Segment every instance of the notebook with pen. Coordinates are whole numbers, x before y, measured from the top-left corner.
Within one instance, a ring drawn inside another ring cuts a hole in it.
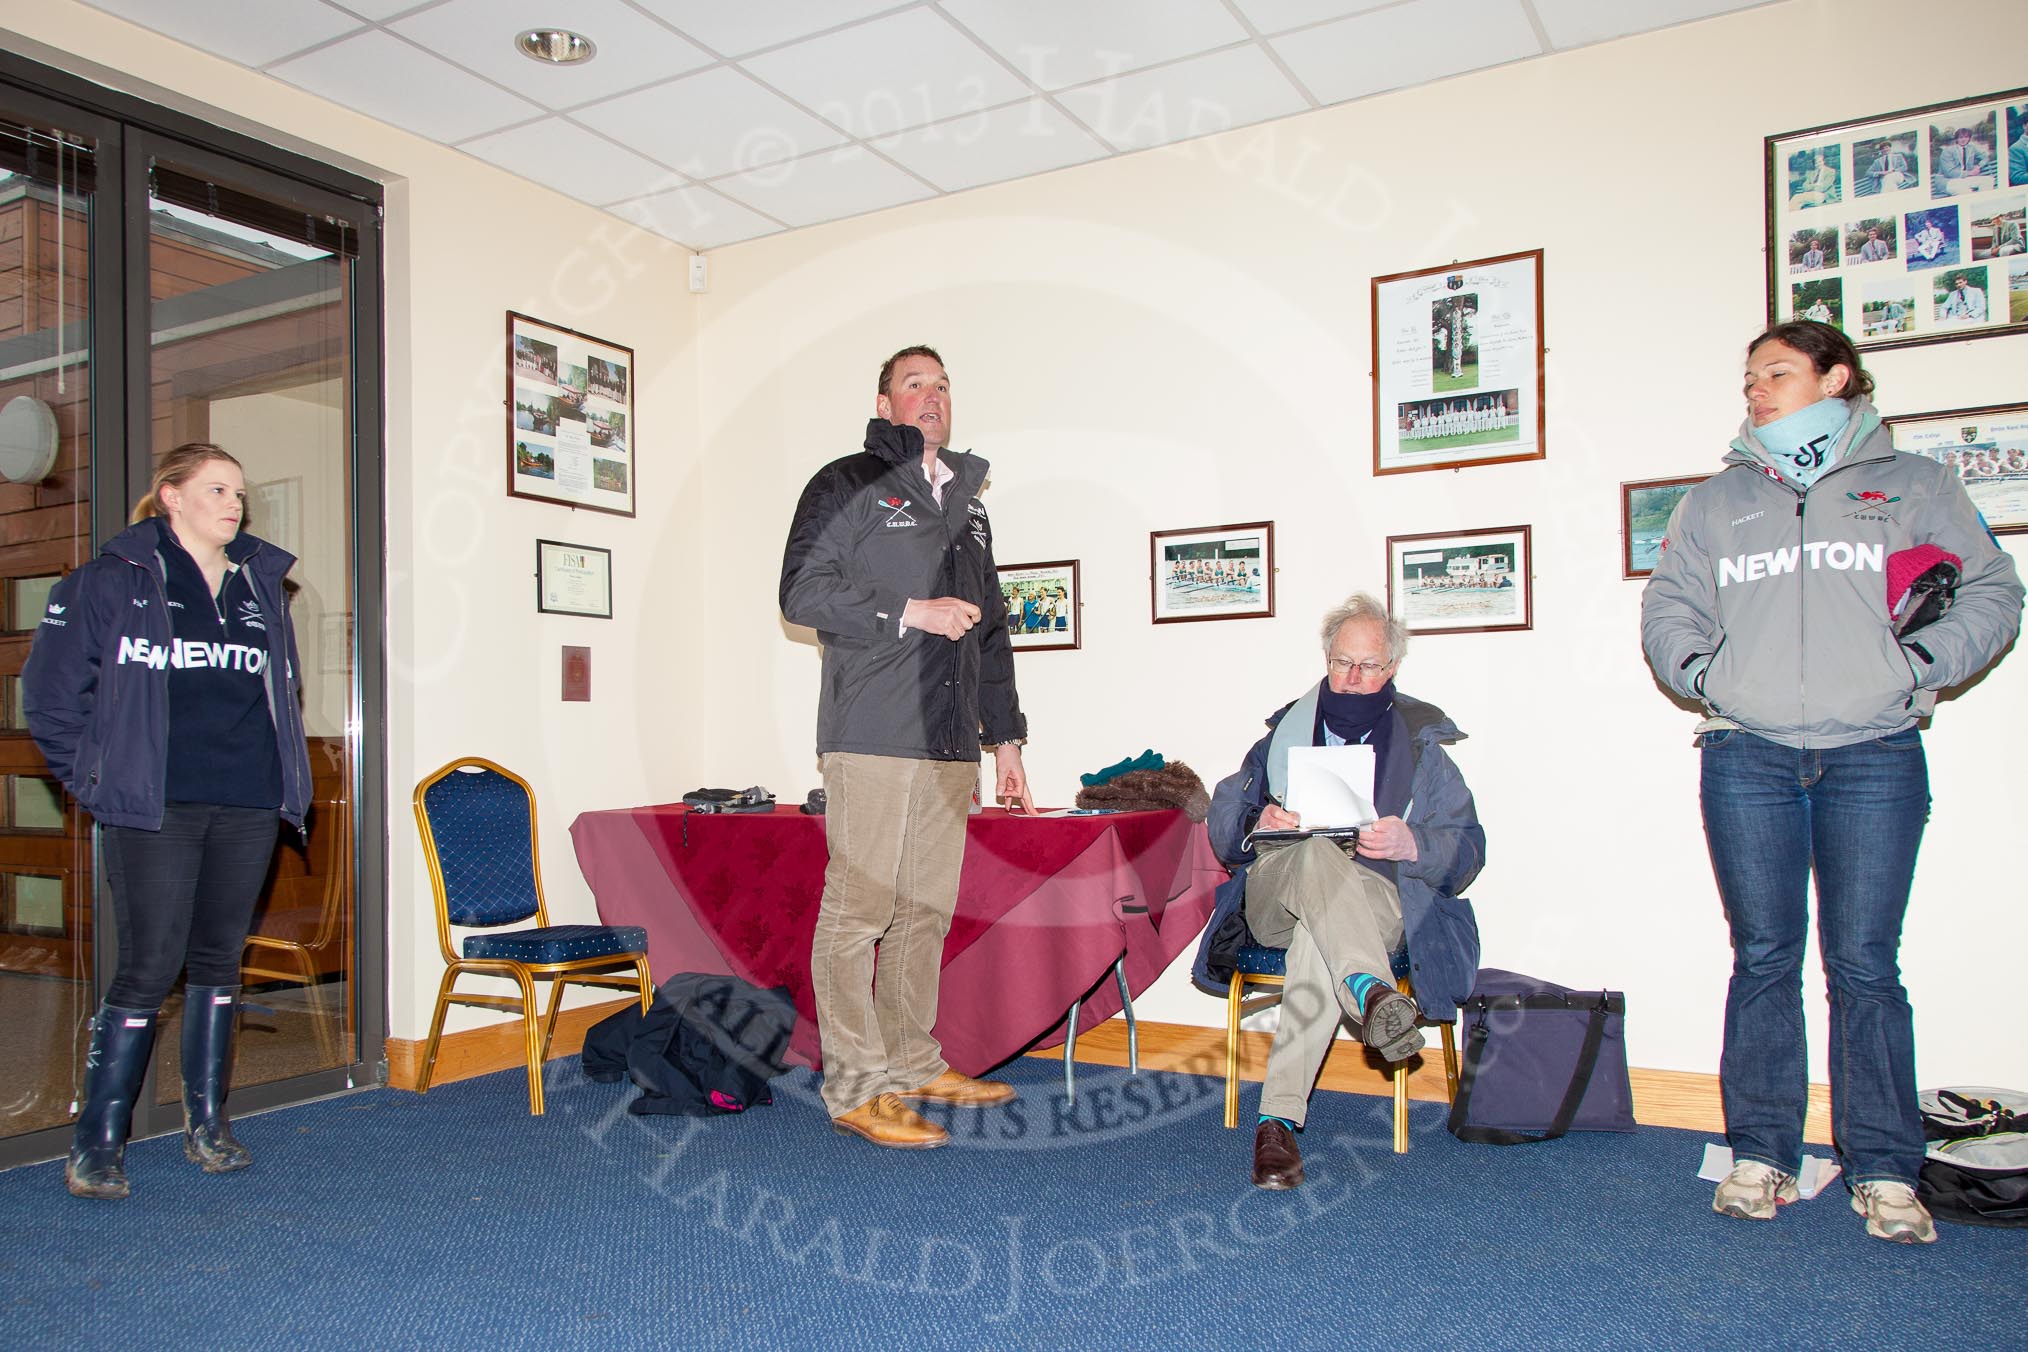
[[[1319,835],[1348,845],[1356,841],[1360,828],[1372,824],[1377,815],[1373,803],[1376,760],[1371,745],[1336,746],[1299,746],[1288,749],[1284,808],[1298,816],[1303,826],[1294,830],[1255,830],[1248,839],[1255,848],[1291,843]]]

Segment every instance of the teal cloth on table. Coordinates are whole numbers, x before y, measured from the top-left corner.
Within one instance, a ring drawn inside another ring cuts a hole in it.
[[[1086,787],[1096,787],[1107,783],[1127,773],[1144,770],[1159,770],[1165,767],[1165,757],[1149,748],[1140,754],[1094,772],[1081,775],[1081,783]]]

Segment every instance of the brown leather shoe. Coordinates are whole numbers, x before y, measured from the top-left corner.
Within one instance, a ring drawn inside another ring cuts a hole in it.
[[[970,1107],[979,1107],[1013,1101],[1018,1095],[1011,1085],[1001,1082],[974,1079],[953,1070],[947,1069],[925,1085],[900,1095],[904,1099],[923,1100]]]
[[[929,1149],[947,1144],[949,1137],[946,1131],[917,1114],[892,1093],[884,1093],[833,1120],[834,1129],[843,1134],[856,1135],[876,1145],[898,1149]]]
[[[1286,1190],[1302,1185],[1304,1177],[1301,1155],[1292,1132],[1279,1121],[1270,1120],[1259,1123],[1256,1134],[1252,1175],[1253,1186],[1270,1190]]]

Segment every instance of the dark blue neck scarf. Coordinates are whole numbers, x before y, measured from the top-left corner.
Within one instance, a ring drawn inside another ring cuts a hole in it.
[[[1396,688],[1391,680],[1378,690],[1370,694],[1336,693],[1330,689],[1327,679],[1320,688],[1318,704],[1320,724],[1348,743],[1362,743],[1375,740],[1376,731],[1385,728],[1385,717],[1392,708]],[[1376,741],[1376,752],[1381,750]]]

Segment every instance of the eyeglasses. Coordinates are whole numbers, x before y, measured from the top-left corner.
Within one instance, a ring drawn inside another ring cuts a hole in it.
[[[1347,658],[1333,657],[1327,659],[1327,668],[1333,675],[1344,676],[1356,671],[1362,677],[1373,677],[1390,668],[1391,663],[1374,660],[1355,662]]]

